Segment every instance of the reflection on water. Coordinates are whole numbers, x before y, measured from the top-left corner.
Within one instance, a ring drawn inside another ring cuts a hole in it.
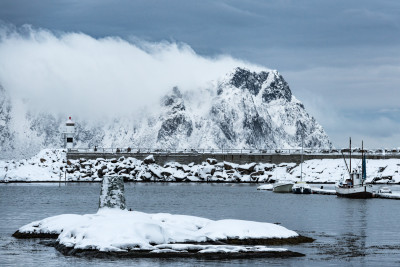
[[[68,266],[72,265],[165,266],[215,266],[258,266],[273,265],[318,266],[324,264],[361,266],[374,265],[400,265],[399,202],[395,200],[379,199],[355,200],[323,195],[308,195],[278,194],[268,191],[256,191],[257,185],[247,184],[156,184],[148,183],[144,184],[126,183],[127,206],[135,210],[154,213],[162,212],[200,216],[215,219],[231,218],[267,222],[279,223],[304,235],[316,238],[315,243],[287,246],[291,250],[305,253],[307,257],[292,259],[271,259],[227,260],[220,261],[185,259],[125,259],[115,260],[66,257],[57,252],[54,248],[39,244],[37,240],[17,240],[11,237],[12,233],[22,225],[50,216],[66,213],[84,214],[97,212],[100,184],[0,184],[0,213],[2,217],[0,221],[0,262],[2,266],[7,265],[33,266],[46,265]],[[392,186],[392,191],[399,191],[400,186]]]

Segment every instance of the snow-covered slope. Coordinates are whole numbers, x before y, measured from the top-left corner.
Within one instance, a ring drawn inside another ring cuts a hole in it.
[[[212,81],[205,87],[190,91],[185,88],[174,87],[171,92],[161,99],[159,108],[152,108],[134,116],[117,117],[107,121],[85,121],[76,117],[76,147],[137,147],[158,149],[225,148],[291,148],[300,146],[302,133],[305,139],[305,147],[327,148],[331,146],[329,139],[321,126],[309,115],[300,101],[295,98],[283,77],[276,71],[253,72],[247,69],[238,68],[216,81]],[[0,141],[1,157],[34,155],[42,148],[56,148],[62,146],[61,133],[65,117],[48,113],[36,113],[27,109],[22,100],[8,98],[6,88],[0,88]]]

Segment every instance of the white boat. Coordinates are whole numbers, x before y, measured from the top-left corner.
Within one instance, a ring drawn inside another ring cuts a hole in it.
[[[277,183],[273,184],[273,192],[280,193],[288,193],[292,192],[292,190],[294,183],[291,181],[278,181]]]
[[[297,183],[293,185],[292,190],[293,193],[296,194],[311,194],[312,192],[311,188],[307,183],[303,182],[297,182]]]
[[[335,188],[338,196],[352,198],[372,198],[372,195],[373,191],[371,186],[369,186],[361,184],[343,184],[339,183]],[[349,181],[351,181],[350,178]]]
[[[257,186],[257,190],[267,190],[272,191],[273,189],[273,185],[271,184],[264,184],[266,185],[262,185],[258,187]]]
[[[342,197],[353,198],[372,198],[373,194],[372,186],[367,186],[364,182],[366,178],[366,162],[363,148],[362,144],[362,162],[361,173],[359,170],[355,169],[351,171],[351,138],[350,141],[350,169],[347,165],[347,162],[345,161],[349,174],[349,178],[340,181],[334,186],[338,196]]]
[[[378,192],[380,194],[391,194],[392,192],[390,188],[386,187],[383,187],[379,189]]]

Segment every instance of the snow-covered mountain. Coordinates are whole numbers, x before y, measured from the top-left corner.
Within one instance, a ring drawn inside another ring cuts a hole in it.
[[[198,90],[190,91],[175,87],[160,100],[160,107],[144,110],[140,116],[120,116],[107,121],[85,121],[76,117],[76,147],[122,147],[164,149],[219,148],[286,148],[299,147],[301,143],[301,135],[304,135],[305,147],[326,148],[331,146],[328,136],[314,118],[308,114],[302,103],[293,96],[288,84],[276,70],[256,72],[237,67],[234,71]],[[49,113],[35,113],[26,109],[23,100],[10,99],[6,88],[0,87],[0,148],[2,152],[1,158],[33,155],[43,148],[56,148],[62,146],[61,134],[66,117]]]

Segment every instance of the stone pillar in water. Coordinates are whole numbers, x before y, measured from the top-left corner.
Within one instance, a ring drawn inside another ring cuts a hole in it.
[[[124,184],[123,177],[117,176],[104,176],[102,182],[99,203],[99,208],[117,208],[123,210],[127,209],[126,208],[124,192]]]

